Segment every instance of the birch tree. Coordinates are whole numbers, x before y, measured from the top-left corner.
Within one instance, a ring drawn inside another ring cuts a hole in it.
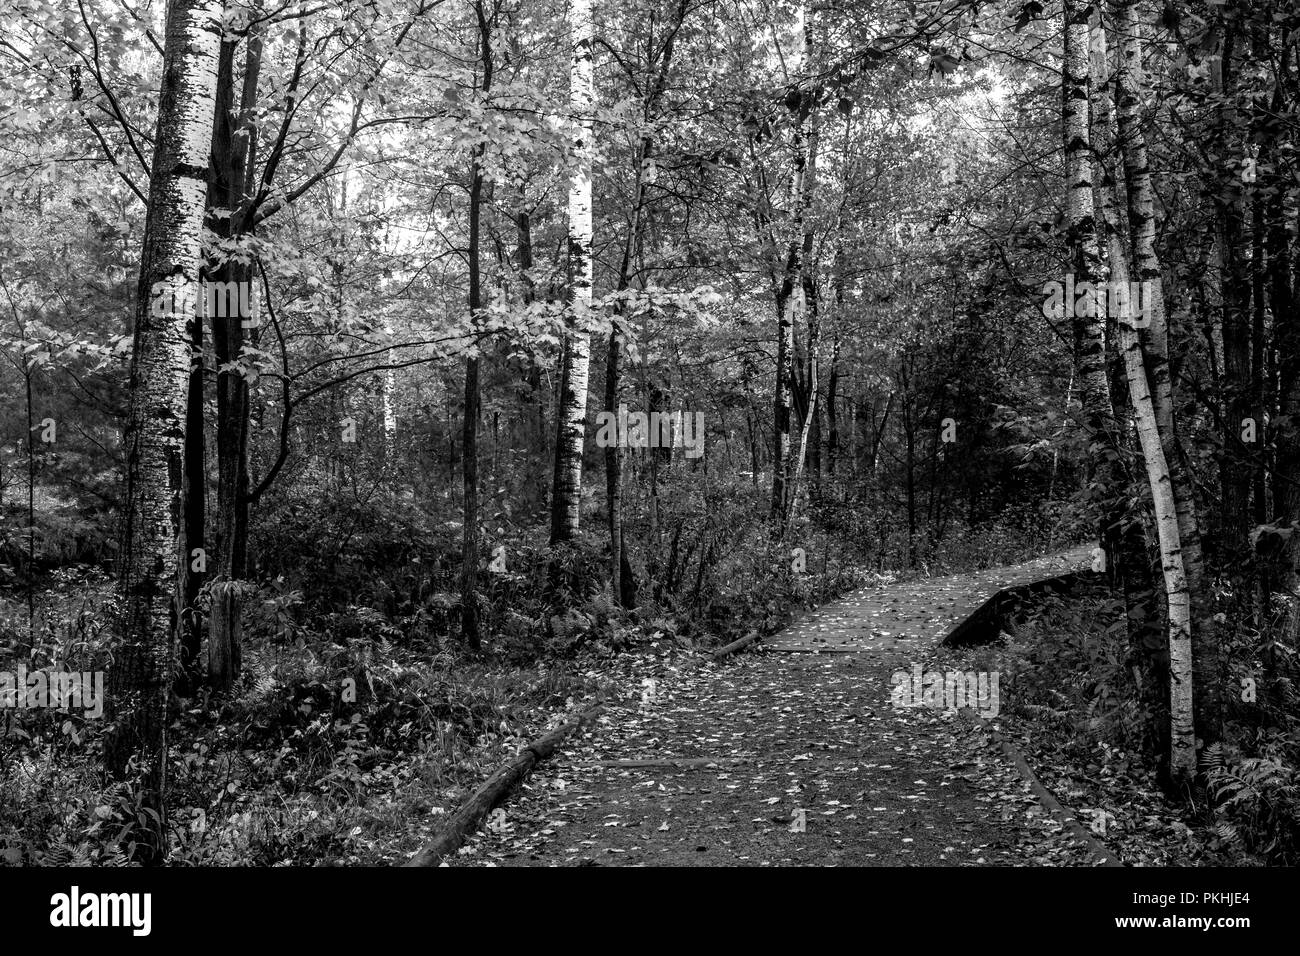
[[[1149,367],[1153,405],[1175,497],[1184,567],[1197,626],[1209,627],[1210,614],[1195,610],[1209,601],[1203,585],[1203,559],[1200,530],[1190,476],[1182,453],[1174,416],[1175,397],[1169,359],[1168,322],[1162,266],[1156,245],[1155,194],[1142,115],[1144,97],[1143,66],[1144,47],[1143,30],[1135,0],[1123,0],[1118,4],[1116,30],[1122,42],[1117,52],[1116,87],[1116,111],[1124,181],[1127,187],[1127,209],[1135,276],[1142,288],[1145,331],[1143,339]],[[1197,655],[1198,688],[1213,701],[1218,700],[1214,646],[1207,634],[1200,637]],[[1210,728],[1201,727],[1203,737]],[[1217,705],[1207,709],[1217,713]]]
[[[564,351],[557,422],[557,435],[550,537],[552,544],[573,540],[579,532],[584,440],[590,360],[590,337],[585,328],[591,309],[593,278],[591,247],[593,227],[592,194],[594,75],[593,48],[594,24],[592,0],[570,0],[568,7],[568,27],[572,47],[570,73],[570,112],[577,129],[574,169],[571,176],[568,201],[568,261],[570,288],[570,309],[566,315]]]
[[[1078,0],[1064,0],[1064,124],[1067,203],[1067,237],[1076,286],[1096,281],[1101,271],[1101,256],[1097,241],[1092,160],[1089,142],[1090,46],[1090,25],[1094,5]],[[1114,446],[1113,411],[1105,363],[1105,320],[1092,309],[1090,314],[1073,316],[1078,371],[1085,421],[1095,445],[1099,440]]]
[[[186,569],[181,503],[191,336],[198,314],[198,283],[221,34],[222,4],[217,0],[173,0],[167,15],[161,88],[149,189],[149,203],[139,275],[130,377],[131,395],[125,436],[126,492],[118,572],[120,619],[107,695],[112,726],[104,750],[106,769],[120,778],[134,761],[150,821],[142,835],[143,855],[151,860],[161,854],[165,824],[167,693],[170,683],[179,613],[178,601]]]
[[[1094,106],[1096,138],[1083,144],[1094,145],[1099,167],[1102,233],[1107,241],[1108,282],[1095,287],[1100,289],[1113,288],[1119,290],[1114,296],[1099,292],[1092,311],[1104,318],[1109,301],[1118,304],[1119,314],[1115,316],[1119,350],[1127,378],[1129,397],[1154,510],[1166,600],[1170,673],[1170,773],[1176,781],[1188,782],[1195,773],[1196,754],[1194,726],[1190,598],[1181,545],[1177,500],[1159,426],[1137,323],[1141,318],[1135,311],[1131,295],[1127,223],[1118,198],[1117,172],[1103,167],[1114,154],[1113,107],[1104,83],[1095,86],[1088,103]],[[1096,58],[1103,68],[1107,61],[1104,30],[1098,26],[1089,39]],[[1092,131],[1087,123],[1071,130],[1077,135],[1090,138]]]

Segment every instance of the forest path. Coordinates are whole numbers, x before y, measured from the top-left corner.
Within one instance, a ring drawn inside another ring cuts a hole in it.
[[[916,650],[956,638],[999,596],[1009,589],[1024,588],[1061,579],[1090,567],[1093,545],[1084,545],[1015,565],[947,577],[923,579],[879,588],[864,588],[820,607],[791,626],[763,641],[768,648],[780,651],[818,651],[824,653],[872,653],[884,650]]]
[[[642,697],[608,703],[601,718],[536,771],[449,865],[1090,865],[1087,854],[1039,804],[1000,747],[968,717],[950,711],[891,705],[891,674],[927,662],[940,640],[1001,587],[1070,571],[1087,557],[1087,549],[995,571],[865,589],[828,604],[766,642],[766,650],[722,661],[659,659],[642,677]]]

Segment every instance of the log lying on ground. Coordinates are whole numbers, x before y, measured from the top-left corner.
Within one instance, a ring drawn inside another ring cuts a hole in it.
[[[758,631],[753,631],[745,636],[713,652],[713,657],[715,661],[723,658],[751,644],[760,639],[761,635]]]
[[[403,865],[410,867],[437,866],[443,858],[457,851],[496,805],[504,801],[527,776],[537,763],[551,755],[564,739],[596,716],[603,707],[599,704],[581,712],[575,717],[523,748],[521,752],[497,770],[451,817],[439,833],[409,860]]]

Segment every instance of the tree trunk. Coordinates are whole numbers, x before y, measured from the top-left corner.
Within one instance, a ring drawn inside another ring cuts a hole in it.
[[[1199,520],[1196,512],[1190,471],[1181,450],[1174,419],[1175,398],[1169,357],[1168,322],[1162,266],[1156,247],[1155,194],[1151,176],[1146,137],[1141,114],[1145,95],[1141,80],[1144,51],[1143,26],[1138,18],[1136,0],[1123,0],[1117,31],[1123,39],[1117,76],[1117,110],[1136,278],[1147,286],[1144,291],[1148,328],[1143,339],[1148,348],[1148,364],[1154,408],[1178,500],[1180,534],[1189,587],[1195,604],[1200,593],[1203,562]]]
[[[479,358],[476,351],[466,362],[462,439],[463,451],[463,487],[462,594],[462,637],[473,650],[480,648],[477,588],[479,541],[478,470],[478,427],[480,415]],[[484,147],[480,142],[472,149],[468,219],[468,304],[471,328],[476,330],[482,302],[480,254],[484,175],[481,161]],[[486,95],[491,89],[493,70],[491,23],[480,0],[476,0],[474,7],[479,29],[480,56],[483,67],[482,92]]]
[[[806,309],[809,316],[808,347],[809,355],[808,368],[807,403],[791,482],[790,501],[790,512],[786,521],[793,518],[797,507],[804,463],[807,455],[810,436],[813,432],[813,425],[819,413],[817,406],[819,351],[819,323],[815,302]],[[807,291],[805,286],[801,291],[801,295],[806,295]]]
[[[775,535],[782,533],[786,509],[786,470],[790,452],[790,440],[794,343],[793,328],[793,287],[788,278],[775,296],[778,317],[776,365],[773,404],[774,438],[772,460],[772,488],[770,512]]]
[[[615,601],[626,608],[636,605],[636,582],[632,579],[624,537],[622,509],[623,448],[618,441],[605,449],[606,481],[611,557],[611,592]],[[636,164],[632,218],[625,239],[616,288],[620,293],[630,288],[634,264],[640,260],[644,226],[644,216],[650,182],[647,173],[655,151],[655,138],[648,132],[642,136],[634,157]],[[641,119],[648,130],[653,129],[658,103],[667,84],[677,34],[684,22],[687,11],[687,0],[679,0],[676,15],[660,53],[653,83],[644,99]],[[621,322],[623,307],[620,302],[610,336],[607,355],[605,399],[605,410],[617,416],[625,332]],[[653,57],[649,66],[656,68]]]
[[[1135,0],[1125,0],[1120,4],[1117,30],[1123,39],[1117,75],[1118,131],[1123,153],[1124,178],[1127,188],[1127,206],[1135,269],[1142,291],[1147,329],[1141,336],[1146,351],[1154,413],[1169,470],[1177,514],[1183,562],[1197,637],[1196,669],[1197,730],[1204,743],[1218,739],[1221,716],[1220,664],[1209,590],[1203,584],[1203,552],[1191,472],[1179,442],[1175,416],[1175,400],[1169,356],[1168,323],[1162,265],[1156,249],[1155,193],[1151,177],[1146,136],[1142,123],[1144,31]]]
[[[186,570],[182,500],[190,352],[197,310],[201,244],[220,45],[221,4],[215,0],[172,0],[167,16],[161,90],[137,299],[130,378],[130,403],[125,434],[126,467],[123,527],[118,562],[119,624],[107,690],[110,726],[104,744],[105,768],[122,779],[134,757],[143,807],[152,814],[138,835],[142,860],[157,862],[164,850],[166,821],[167,708],[178,616],[178,592],[183,595]]]
[[[1064,110],[1067,192],[1068,243],[1070,248],[1076,288],[1083,284],[1096,282],[1100,278],[1101,261],[1094,208],[1092,158],[1089,144],[1090,38],[1090,21],[1093,5],[1082,0],[1065,0]],[[1074,337],[1076,341],[1078,376],[1086,426],[1093,442],[1112,449],[1116,446],[1112,404],[1106,372],[1104,319],[1094,308],[1091,315],[1073,316]]]
[[[607,506],[608,527],[610,538],[610,578],[612,600],[618,604],[623,604],[623,566],[626,562],[624,554],[622,504],[623,451],[620,440],[615,440],[605,450]],[[623,333],[616,320],[611,330],[607,353],[605,395],[605,409],[617,417],[623,345]]]
[[[198,601],[206,573],[206,490],[207,486],[204,408],[204,343],[202,314],[198,309],[191,325],[191,366],[188,380],[183,492],[186,551],[181,559],[188,564],[181,606],[183,622],[179,648],[180,656],[175,688],[183,697],[192,694],[202,683],[201,663],[203,620]]]
[[[547,407],[547,394],[542,384],[542,368],[537,358],[529,356],[521,402],[527,411],[519,420],[522,442],[529,450],[529,461],[536,461],[538,470],[534,473],[531,469],[522,491],[531,508],[544,508],[548,484],[550,451],[546,425]],[[533,265],[532,217],[533,205],[521,185],[515,217],[516,233],[516,263],[521,275],[523,305],[527,307],[535,300],[536,290],[531,274]]]
[[[579,534],[584,440],[591,343],[586,329],[592,301],[593,267],[591,251],[592,235],[592,175],[594,124],[593,17],[592,0],[569,0],[568,16],[572,55],[570,77],[570,110],[579,128],[575,148],[576,164],[571,178],[568,205],[568,256],[571,308],[567,315],[559,407],[557,411],[557,435],[550,539],[552,544],[574,540]]]
[[[804,441],[801,437],[799,460],[791,462],[790,447],[791,392],[794,385],[795,330],[806,311],[808,260],[812,237],[808,224],[815,174],[817,139],[814,98],[808,91],[800,91],[791,102],[794,115],[792,143],[794,170],[791,185],[791,235],[784,279],[778,299],[779,314],[777,372],[774,408],[776,443],[774,451],[773,508],[777,519],[776,534],[784,535],[793,505],[793,476],[802,466]],[[811,12],[805,4],[800,10],[801,74],[810,76],[812,63]]]
[[[1216,146],[1225,177],[1215,186],[1216,238],[1222,263],[1222,333],[1224,353],[1223,374],[1223,448],[1220,460],[1220,564],[1225,568],[1243,568],[1249,560],[1251,466],[1252,447],[1242,440],[1243,422],[1251,415],[1251,331],[1249,315],[1250,279],[1242,252],[1245,231],[1242,184],[1230,151],[1236,151],[1236,109],[1231,104],[1233,85],[1231,67],[1235,42],[1233,28],[1229,25],[1222,56],[1222,83],[1216,92],[1224,97]]]
[[[1181,548],[1176,497],[1165,454],[1132,303],[1127,295],[1118,295],[1117,331],[1141,450],[1154,507],[1167,604],[1170,671],[1170,773],[1176,782],[1187,784],[1195,774],[1196,758],[1193,706],[1191,607]],[[1121,289],[1129,290],[1130,270],[1125,244],[1128,235],[1117,196],[1115,178],[1101,169],[1102,224],[1108,240],[1109,280]],[[1097,94],[1097,155],[1106,156],[1115,141],[1111,128],[1112,111],[1104,90],[1098,89]],[[1076,42],[1067,22],[1067,51]],[[1094,312],[1103,310],[1111,297],[1103,295]],[[1090,135],[1086,125],[1081,135]],[[1104,32],[1098,39],[1104,44]]]
[[[227,257],[210,275],[218,289],[238,290],[237,294],[224,296],[224,314],[212,315],[215,360],[217,365],[217,408],[216,441],[218,459],[216,575],[211,587],[211,613],[208,630],[207,685],[217,692],[229,690],[240,674],[242,638],[240,585],[247,572],[248,496],[247,456],[249,412],[248,381],[239,370],[228,366],[241,360],[246,322],[253,324],[251,280],[253,271],[247,263]],[[234,97],[234,39],[223,42],[220,60],[212,157],[211,204],[224,213],[212,218],[211,229],[224,240],[235,241],[253,231],[248,211],[256,141],[255,106],[262,51],[261,37],[255,30],[249,37],[237,124],[232,125],[231,116]]]
[[[828,475],[834,476],[840,448],[840,437],[837,408],[839,379],[840,339],[839,330],[844,304],[844,257],[842,249],[838,249],[834,261],[835,267],[832,312],[832,347],[828,374],[826,408],[828,431],[827,440],[826,471]]]

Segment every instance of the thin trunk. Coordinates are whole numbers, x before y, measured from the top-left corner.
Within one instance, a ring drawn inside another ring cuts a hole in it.
[[[1117,113],[1128,199],[1127,205],[1136,277],[1144,286],[1145,317],[1150,324],[1142,338],[1147,349],[1152,396],[1161,436],[1177,497],[1180,533],[1189,586],[1195,604],[1206,590],[1201,585],[1203,563],[1201,537],[1189,466],[1179,444],[1174,415],[1176,396],[1173,387],[1168,340],[1168,321],[1162,265],[1156,246],[1155,195],[1142,116],[1145,93],[1143,86],[1144,29],[1138,18],[1136,0],[1122,0],[1117,33],[1123,38],[1117,74]],[[1196,613],[1198,623],[1207,615]]]
[[[204,343],[202,314],[197,314],[191,329],[191,365],[187,393],[187,402],[183,502],[187,549],[182,559],[189,564],[182,601],[183,626],[180,641],[180,655],[176,686],[178,693],[189,696],[201,683],[202,615],[198,607],[198,599],[206,574],[206,459],[204,409]]]
[[[1233,87],[1232,62],[1236,35],[1228,24],[1222,57],[1222,81],[1217,91],[1223,99],[1216,145],[1222,164],[1224,180],[1215,188],[1217,242],[1222,260],[1222,334],[1224,351],[1223,378],[1224,411],[1223,424],[1223,449],[1220,463],[1221,491],[1220,514],[1221,546],[1220,563],[1225,567],[1243,568],[1249,559],[1251,468],[1252,448],[1243,439],[1243,424],[1251,413],[1251,329],[1249,311],[1251,284],[1243,250],[1245,235],[1242,182],[1236,172],[1239,166],[1228,154],[1239,150],[1236,108],[1232,105]]]
[[[791,413],[794,343],[793,304],[794,298],[792,284],[787,280],[776,294],[778,320],[776,370],[773,404],[774,439],[772,461],[773,470],[770,512],[775,535],[781,534],[786,508],[786,471],[790,450]]]
[[[839,381],[840,340],[839,329],[844,307],[844,255],[841,247],[836,253],[834,260],[835,267],[832,310],[832,347],[828,374],[826,408],[828,429],[827,442],[826,470],[828,475],[834,476],[839,453],[840,439],[837,408]]]
[[[526,445],[530,453],[529,460],[537,462],[537,470],[526,483],[523,492],[533,507],[541,507],[545,505],[550,451],[546,426],[547,398],[542,382],[542,367],[537,358],[529,356],[522,399],[524,406],[528,410],[520,422]],[[536,288],[531,273],[533,265],[532,214],[534,204],[528,200],[521,185],[518,199],[519,203],[515,216],[517,236],[516,261],[521,277],[523,306],[528,307],[535,300]]]
[[[241,673],[242,636],[241,581],[247,573],[248,493],[247,457],[249,413],[249,382],[239,370],[229,365],[240,361],[245,341],[245,323],[253,324],[251,281],[253,269],[244,261],[228,258],[213,269],[210,278],[222,288],[239,290],[235,296],[224,296],[225,312],[211,317],[217,373],[217,408],[216,441],[218,459],[216,575],[211,587],[211,613],[208,630],[207,682],[214,691],[228,691]],[[223,213],[212,218],[211,227],[221,238],[234,241],[252,232],[248,214],[256,146],[255,108],[262,53],[261,35],[255,31],[249,36],[237,122],[231,121],[234,98],[234,40],[223,41],[220,59],[212,156],[211,204]]]
[[[1136,427],[1154,508],[1167,603],[1170,670],[1170,772],[1175,781],[1186,784],[1195,775],[1196,751],[1193,705],[1191,606],[1181,547],[1176,497],[1159,429],[1133,303],[1127,295],[1117,295],[1117,327]],[[1128,232],[1118,199],[1115,178],[1101,169],[1102,222],[1108,241],[1109,280],[1118,289],[1129,290],[1130,274],[1127,244]],[[1105,157],[1114,144],[1110,103],[1104,89],[1097,90],[1097,155]],[[1111,297],[1103,296],[1097,306],[1101,311]],[[1073,132],[1088,138],[1088,126]],[[1067,21],[1067,51],[1072,42]],[[1104,44],[1104,33],[1097,39]],[[1071,1],[1067,0],[1067,17]]]
[[[384,462],[391,481],[399,481],[401,476],[396,467],[397,431],[398,427],[395,398],[396,386],[396,370],[389,368],[382,373],[381,386],[381,401],[384,442]],[[386,323],[384,329],[385,336],[391,340],[393,333],[392,324]]]
[[[462,637],[473,650],[480,648],[477,588],[479,541],[478,464],[478,428],[480,416],[480,359],[476,352],[466,361],[462,439],[463,451],[463,482],[462,601]],[[468,219],[468,304],[471,328],[477,330],[479,315],[483,305],[482,298],[480,253],[484,179],[482,160],[484,145],[479,143],[472,149]],[[482,91],[485,96],[490,92],[493,77],[492,22],[486,13],[482,1],[478,0],[474,6],[479,32],[480,55],[483,68]]]
[[[570,311],[566,314],[565,344],[557,422],[557,436],[550,541],[554,544],[573,540],[579,534],[584,440],[590,357],[590,343],[587,328],[592,300],[593,268],[591,251],[592,235],[592,165],[594,153],[594,128],[593,19],[592,0],[569,0],[568,16],[572,55],[570,77],[570,110],[578,127],[574,168],[570,185],[568,204],[568,257],[570,288]]]
[[[774,404],[776,436],[773,488],[773,505],[777,518],[776,534],[784,535],[793,505],[794,476],[802,469],[809,409],[805,408],[804,431],[801,435],[798,458],[792,462],[790,452],[791,391],[794,386],[795,331],[805,316],[808,295],[812,238],[809,222],[815,175],[818,138],[815,98],[808,90],[796,91],[793,103],[794,118],[792,144],[794,155],[794,170],[791,185],[791,235],[782,290],[784,302],[778,301],[781,316],[778,333],[777,385]],[[811,75],[813,53],[811,11],[806,4],[800,9],[801,75]]]
[[[791,483],[790,502],[790,512],[787,518],[787,522],[794,517],[797,507],[802,474],[813,423],[817,415],[819,339],[819,324],[816,314],[816,308],[814,304],[809,311],[809,363],[808,367],[807,406],[801,431],[799,444]],[[806,294],[806,290],[801,290],[801,294]]]
[[[912,405],[909,397],[905,397],[903,409],[903,422],[905,442],[906,486],[906,500],[908,524],[908,567],[915,568],[917,560],[916,543],[915,539],[917,528],[915,470],[915,431],[912,420]]]

